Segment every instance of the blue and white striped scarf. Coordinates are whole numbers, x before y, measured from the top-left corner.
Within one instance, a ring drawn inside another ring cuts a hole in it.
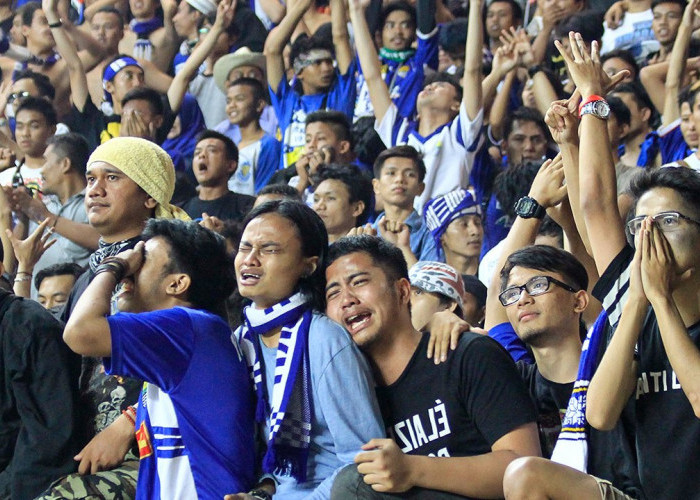
[[[312,317],[312,313],[309,298],[298,293],[263,311],[250,305],[244,309],[245,322],[238,335],[240,344],[245,354],[257,394],[256,420],[262,424],[268,414],[269,433],[266,453],[263,459],[263,472],[291,476],[299,482],[306,481],[306,467],[310,442],[312,405],[308,347],[308,335]],[[259,336],[278,327],[282,329],[277,349],[274,384],[270,398],[264,379],[263,359]]]
[[[577,376],[562,425],[561,431],[554,448],[551,459],[553,461],[576,469],[582,472],[587,472],[588,453],[586,407],[587,391],[596,368],[596,362],[601,340],[604,334],[608,316],[604,309],[589,330],[583,345]]]

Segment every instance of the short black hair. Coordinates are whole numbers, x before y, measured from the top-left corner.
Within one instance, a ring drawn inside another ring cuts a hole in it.
[[[653,11],[655,7],[661,4],[669,3],[678,5],[679,6],[681,11],[681,16],[685,10],[687,3],[685,0],[652,0],[651,5],[651,10]]]
[[[564,250],[546,245],[531,245],[513,252],[507,259],[500,273],[501,291],[505,290],[511,270],[516,267],[559,273],[567,284],[578,290],[586,290],[588,286],[588,275],[584,266],[570,253]]]
[[[334,110],[318,110],[308,114],[305,121],[305,125],[307,126],[312,123],[319,122],[326,124],[333,130],[333,132],[340,141],[348,141],[352,150],[354,143],[351,131],[351,126],[346,114],[342,112]]]
[[[137,87],[128,91],[121,101],[122,108],[124,108],[128,102],[135,100],[142,100],[148,102],[151,112],[155,115],[163,116],[165,114],[165,110],[161,95],[155,90],[148,87]]]
[[[107,13],[112,14],[117,16],[120,24],[123,28],[124,22],[124,18],[122,14],[119,10],[112,6],[104,6],[106,7],[102,7],[95,12],[95,14],[102,13]]]
[[[505,3],[510,5],[512,12],[513,19],[522,21],[523,17],[523,12],[522,8],[520,4],[514,0],[492,0],[485,3],[483,9],[484,10],[483,15],[485,21],[488,8],[493,4],[496,3]]]
[[[391,13],[395,11],[403,11],[409,14],[413,28],[417,27],[417,16],[416,9],[405,0],[395,0],[385,5],[380,13],[379,23],[377,25],[379,31],[383,30],[386,20]]]
[[[318,257],[317,267],[311,275],[301,277],[298,284],[299,291],[310,296],[313,309],[320,312],[325,311],[325,273],[328,255],[328,236],[323,220],[309,206],[302,202],[286,199],[269,201],[254,208],[250,211],[243,222],[244,228],[254,219],[269,213],[274,213],[290,221],[296,227],[301,245],[302,252],[305,257]]]
[[[257,194],[257,196],[266,195],[278,195],[282,196],[286,199],[289,199],[297,201],[302,201],[301,195],[297,189],[293,187],[288,184],[276,183],[278,184],[270,184],[262,188]]]
[[[22,25],[27,26],[31,26],[33,19],[34,13],[39,10],[41,10],[41,3],[36,1],[31,1],[26,3],[19,8],[16,13],[21,16]]]
[[[196,308],[206,310],[223,316],[225,300],[235,288],[236,280],[233,263],[227,253],[224,238],[194,221],[185,221],[174,219],[149,219],[142,234],[144,240],[160,237],[166,240],[170,247],[171,262],[166,272],[181,272],[190,276],[190,285],[187,291],[187,301]]]
[[[78,133],[71,132],[64,134],[54,135],[48,139],[46,146],[53,145],[53,150],[59,159],[68,158],[71,163],[71,168],[81,175],[85,175],[87,162],[91,153],[90,147],[87,141],[83,135]]]
[[[541,166],[541,162],[527,162],[517,165],[510,165],[504,170],[497,174],[494,180],[492,191],[497,200],[505,213],[511,220],[515,220],[515,214],[514,205],[520,198],[527,195],[534,179]]]
[[[224,145],[227,160],[238,162],[239,154],[236,144],[227,136],[216,131],[207,129],[198,134],[196,138],[196,144],[203,140],[211,138],[221,141]]]
[[[503,138],[507,139],[512,132],[516,122],[531,122],[538,126],[548,142],[551,142],[551,135],[542,115],[540,111],[534,108],[525,106],[521,106],[513,112],[508,114],[504,125]]]
[[[543,219],[539,229],[537,233],[538,236],[547,236],[556,238],[560,249],[564,247],[564,235],[562,227],[553,219],[549,215],[545,215]]]
[[[423,183],[426,173],[426,167],[421,155],[414,147],[407,145],[400,145],[382,151],[377,157],[374,163],[373,170],[375,178],[379,178],[381,175],[381,171],[384,164],[388,159],[397,157],[400,158],[406,158],[412,160],[418,174],[419,181]]]
[[[631,66],[634,70],[634,75],[632,75],[633,79],[637,81],[640,69],[639,65],[636,60],[632,53],[628,50],[624,49],[616,49],[606,53],[600,57],[601,65],[605,63],[607,60],[617,58],[623,60],[627,64]]]
[[[37,273],[34,280],[35,287],[38,291],[43,280],[50,277],[68,275],[72,275],[76,281],[84,271],[84,268],[76,263],[68,262],[58,263],[42,269]]]
[[[25,79],[31,79],[39,92],[40,96],[52,101],[55,97],[55,88],[48,77],[46,75],[28,69],[19,71],[13,74],[13,82]]]
[[[317,176],[316,187],[325,180],[336,180],[341,182],[347,187],[350,203],[361,201],[365,204],[363,211],[356,219],[356,227],[366,223],[373,208],[373,189],[370,181],[361,171],[357,166],[351,164],[331,163],[320,170]]]
[[[633,99],[639,108],[648,108],[650,111],[650,116],[647,122],[650,128],[657,128],[660,120],[659,114],[651,99],[641,83],[635,81],[633,82],[622,83],[615,87],[610,93],[612,95],[623,93],[631,94]]]
[[[382,270],[389,281],[395,282],[403,278],[409,280],[408,270],[407,265],[402,253],[397,247],[380,237],[365,234],[354,236],[345,236],[335,241],[329,248],[328,266],[340,258],[353,253],[363,252],[370,256],[374,264]]]
[[[630,125],[631,119],[631,115],[629,109],[621,98],[613,95],[609,95],[606,99],[608,103],[610,110],[611,115],[613,115],[619,124],[623,124]]]
[[[19,114],[20,111],[32,111],[37,112],[43,115],[48,126],[55,126],[57,123],[57,114],[51,102],[43,97],[34,97],[30,96],[24,99],[23,99],[15,111],[15,117]]]
[[[603,23],[605,13],[593,10],[584,10],[575,13],[561,20],[555,27],[554,31],[556,39],[568,38],[568,33],[572,31],[580,34],[584,42],[588,43],[601,40],[604,32]]]
[[[260,101],[268,102],[269,98],[268,90],[263,85],[259,80],[253,78],[245,77],[240,77],[234,81],[229,84],[228,89],[236,85],[240,85],[249,87],[252,90],[253,98],[255,105]],[[262,114],[262,110],[261,112],[258,114]]]
[[[684,167],[666,167],[655,169],[645,169],[635,175],[632,179],[629,191],[630,191],[635,201],[631,211],[634,213],[639,198],[648,191],[655,188],[668,188],[674,190],[686,203],[690,205],[695,213],[690,216],[694,218],[700,218],[700,184],[700,173],[690,168]]]

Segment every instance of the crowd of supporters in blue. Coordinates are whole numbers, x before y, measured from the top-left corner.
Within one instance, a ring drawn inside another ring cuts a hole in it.
[[[700,0],[16,0],[0,0],[0,499],[449,499],[463,498],[700,499],[700,389]]]

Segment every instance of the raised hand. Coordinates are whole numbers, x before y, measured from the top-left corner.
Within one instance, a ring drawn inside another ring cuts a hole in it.
[[[545,208],[549,208],[558,204],[567,196],[567,189],[564,183],[564,172],[562,156],[559,153],[554,159],[545,161],[540,168],[530,188],[529,196],[535,199],[539,204]]]
[[[530,40],[524,29],[517,29],[512,27],[508,30],[503,30],[500,39],[502,43],[512,45],[518,60],[518,64],[525,67],[531,66],[534,62],[534,56]]]
[[[515,50],[515,44],[506,42],[495,51],[492,63],[492,72],[501,75],[501,77],[505,76],[508,72],[515,68],[519,63],[518,55]]]
[[[559,100],[551,103],[549,108],[545,115],[545,121],[555,142],[560,145],[563,144],[578,144],[578,128],[579,120],[575,110],[573,113],[570,108],[570,100]],[[576,99],[577,106],[579,99]]]
[[[229,27],[234,17],[235,11],[237,4],[237,0],[222,0],[217,7],[216,19],[212,27],[214,29],[225,29]]]
[[[621,24],[623,20],[627,8],[625,0],[621,0],[614,3],[610,7],[605,13],[604,20],[608,28],[612,30],[618,28]]]
[[[45,231],[50,221],[47,217],[26,239],[22,240],[15,237],[11,230],[6,229],[6,234],[10,240],[16,257],[18,262],[18,267],[23,270],[31,272],[38,261],[48,248],[49,248],[57,241],[54,239],[49,239],[53,233],[52,231]]]
[[[377,229],[373,228],[371,224],[368,223],[363,226],[356,227],[351,229],[347,234],[347,236],[355,236],[364,235],[377,236]]]
[[[597,40],[592,42],[590,52],[586,47],[582,37],[579,33],[569,32],[571,55],[568,54],[559,40],[555,40],[555,45],[565,61],[569,75],[576,85],[583,98],[587,98],[592,95],[604,95],[629,74],[629,70],[623,70],[611,77],[603,71],[599,55],[599,48]]]

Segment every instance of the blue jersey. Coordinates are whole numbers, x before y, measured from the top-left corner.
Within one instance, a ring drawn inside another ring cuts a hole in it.
[[[438,29],[437,27],[429,34],[425,35],[417,31],[417,50],[413,56],[402,62],[393,61],[385,58],[380,58],[382,77],[386,84],[393,102],[397,106],[399,117],[413,118],[415,114],[417,96],[422,89],[425,75],[424,70],[424,64],[437,71],[438,63]],[[374,116],[374,112],[369,95],[369,91],[360,66],[358,63],[357,78],[357,98],[354,111],[354,120],[367,116]]]
[[[311,112],[328,109],[343,112],[351,119],[356,96],[355,81],[356,63],[352,62],[344,75],[337,73],[334,82],[326,93],[303,95],[294,90],[284,78],[280,82],[276,92],[270,91],[271,101],[277,117],[282,138],[283,155],[281,168],[285,168],[295,163],[302,153],[305,145],[305,128],[306,116]]]
[[[279,166],[282,148],[281,143],[272,136],[265,134],[260,140],[239,149],[239,159],[237,169],[228,182],[229,190],[242,194],[255,195],[268,184],[270,179]]]
[[[680,125],[680,119],[678,119],[665,127],[659,129],[658,133],[659,139],[659,147],[661,154],[661,158],[662,164],[683,160],[692,154],[693,150],[686,143],[681,132]]]
[[[140,463],[136,499],[220,499],[227,493],[248,491],[254,483],[254,402],[247,366],[227,324],[212,313],[186,308],[175,308],[143,313],[118,313],[108,318],[112,344],[112,357],[103,360],[107,373],[143,379],[147,382],[139,403],[136,434],[140,455]]]

